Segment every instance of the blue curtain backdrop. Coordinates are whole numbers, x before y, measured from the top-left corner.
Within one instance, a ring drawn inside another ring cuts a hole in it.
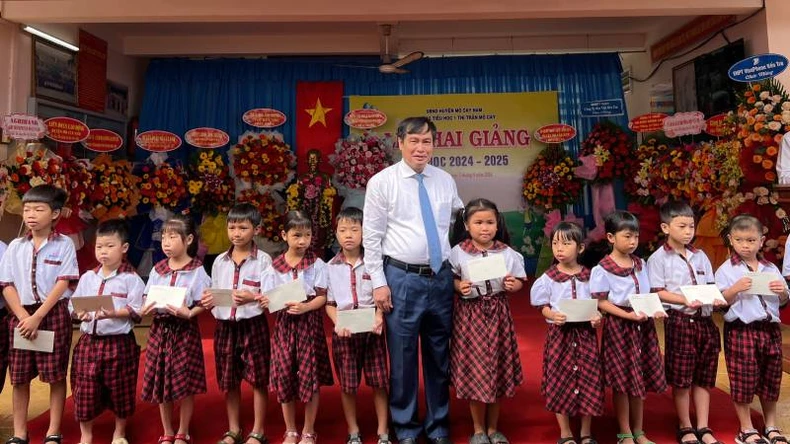
[[[145,90],[140,118],[140,131],[157,129],[170,131],[182,136],[188,129],[204,126],[219,128],[228,133],[233,144],[244,131],[256,129],[243,123],[241,116],[246,110],[262,107],[275,108],[285,113],[289,120],[276,130],[284,132],[285,140],[293,146],[295,140],[294,127],[297,80],[318,81],[340,80],[344,82],[345,95],[401,95],[559,91],[559,121],[577,127],[578,137],[565,145],[572,152],[578,152],[580,142],[599,119],[581,117],[579,113],[580,103],[608,99],[623,99],[620,76],[621,64],[617,53],[594,54],[429,58],[410,64],[408,74],[380,74],[376,68],[380,62],[377,57],[299,57],[256,59],[158,59],[151,62],[146,75]],[[591,223],[589,197],[573,207],[575,214],[586,218]],[[627,124],[627,116],[608,117],[623,127]],[[185,158],[188,147],[183,147],[170,156]],[[136,160],[144,160],[149,153],[137,148]],[[618,207],[623,207],[622,193],[618,193]],[[344,113],[349,110],[346,99]]]
[[[241,115],[249,108],[270,107],[283,111],[289,119],[279,130],[284,133],[287,142],[294,144],[295,87],[298,80],[313,81],[343,80],[346,95],[393,95],[527,92],[555,90],[559,92],[559,109],[560,121],[577,127],[579,137],[567,145],[575,153],[581,140],[598,120],[579,116],[579,104],[588,101],[623,98],[620,80],[621,64],[617,53],[595,54],[427,58],[409,65],[410,74],[380,74],[375,67],[380,63],[377,57],[325,58],[216,59],[212,60],[160,59],[152,61],[147,72],[139,131],[155,129],[167,130],[182,135],[191,128],[202,126],[215,127],[226,131],[234,143],[238,135],[253,128],[242,122]],[[626,116],[609,118],[622,125],[628,124]],[[138,160],[145,158],[148,153],[137,149]],[[175,156],[183,156],[183,149]]]

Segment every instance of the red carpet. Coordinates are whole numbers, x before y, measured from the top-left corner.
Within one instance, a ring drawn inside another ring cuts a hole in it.
[[[527,294],[523,293],[511,298],[520,345],[520,352],[526,380],[515,398],[503,401],[500,428],[510,439],[513,444],[541,443],[555,443],[559,434],[553,414],[546,412],[539,391],[543,343],[545,335],[545,324],[537,311],[530,307]],[[209,394],[196,397],[196,410],[193,418],[191,431],[195,444],[214,444],[227,428],[223,395],[216,388],[212,343],[213,325],[211,316],[205,316],[201,324],[207,371]],[[645,426],[650,438],[658,444],[674,443],[675,416],[671,396],[668,392],[660,395],[651,395],[645,402]],[[339,388],[323,388],[316,429],[321,443],[338,444],[345,442],[346,428],[339,397]],[[132,444],[155,443],[161,431],[157,406],[139,401],[136,414],[128,423],[128,439]],[[714,389],[711,400],[711,427],[718,432],[719,439],[730,443],[737,429],[737,422],[728,394]],[[451,407],[452,437],[455,443],[466,443],[472,430],[466,403],[453,399]],[[617,432],[609,395],[606,415],[593,421],[593,433],[601,443],[613,443]],[[369,438],[375,434],[375,416],[369,391],[365,388],[361,393],[359,405],[359,421],[364,436]],[[279,404],[271,395],[267,419],[267,434],[273,444],[280,443],[284,428]],[[73,400],[69,398],[66,405],[63,430],[65,444],[78,443],[80,434],[78,425],[73,418]],[[113,417],[106,413],[96,420],[94,434],[96,444],[109,442],[112,434]],[[30,423],[30,437],[33,442],[40,442],[46,432],[48,416],[46,412]],[[252,423],[252,405],[251,392],[246,385],[243,394],[243,423],[247,432]],[[142,362],[140,372],[142,379]]]

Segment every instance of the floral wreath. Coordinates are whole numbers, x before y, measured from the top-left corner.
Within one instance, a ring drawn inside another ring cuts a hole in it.
[[[579,154],[580,159],[587,156],[593,156],[598,173],[592,181],[596,183],[605,183],[620,177],[627,177],[629,161],[633,154],[631,148],[633,144],[632,138],[618,125],[609,121],[598,122],[582,143],[582,148]]]
[[[10,162],[6,165],[8,176],[9,195],[6,204],[6,211],[22,215],[22,206],[21,199],[24,194],[33,187],[44,184],[49,184],[68,191],[66,177],[63,172],[63,160],[43,146],[43,144],[30,144],[28,149],[21,145],[15,156],[11,157]]]
[[[94,175],[94,180],[88,191],[87,199],[93,217],[100,221],[115,218],[126,218],[134,215],[140,199],[140,178],[132,173],[132,166],[127,160],[113,160],[109,154],[103,153],[94,158],[92,162]]]
[[[560,145],[552,145],[543,150],[526,171],[523,181],[522,194],[526,202],[533,206],[542,208],[548,211],[555,209],[561,209],[566,205],[574,203],[579,197],[582,187],[581,180],[574,175],[574,169],[577,164]]]
[[[186,205],[188,196],[187,181],[187,174],[182,165],[176,162],[168,163],[166,155],[159,153],[154,153],[143,163],[137,166],[136,173],[141,178],[140,193],[141,197],[138,211],[145,212],[154,209],[175,210]]]
[[[238,182],[237,189],[243,189],[255,186],[261,192],[269,190],[281,190],[285,189],[285,184],[293,180],[296,158],[289,145],[284,142],[282,133],[276,132],[267,132],[255,133],[248,131],[239,137],[239,141],[230,151],[232,174]]]
[[[200,150],[190,165],[189,170],[188,188],[192,210],[203,215],[213,215],[227,213],[233,205],[235,192],[235,183],[221,154],[213,150]]]
[[[343,194],[347,189],[358,190],[365,189],[370,178],[377,173],[393,163],[393,154],[395,150],[395,141],[389,134],[381,135],[366,131],[361,134],[351,133],[344,139],[338,140],[335,145],[335,152],[329,156],[329,162],[334,167],[333,182]]]

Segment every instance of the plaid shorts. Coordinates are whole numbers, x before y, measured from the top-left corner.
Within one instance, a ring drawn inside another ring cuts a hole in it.
[[[758,321],[747,324],[737,321],[725,322],[724,337],[725,359],[730,382],[731,396],[734,403],[751,403],[755,394],[766,401],[778,401],[782,374],[782,337],[779,324],[766,321]]]
[[[9,319],[7,309],[3,308],[0,311],[0,394],[4,386],[8,363],[9,347],[10,343],[9,334],[9,325],[8,327]]]
[[[667,382],[671,386],[681,388],[688,388],[692,385],[710,388],[715,386],[721,342],[718,328],[710,317],[698,315],[691,316],[675,310],[669,310],[669,316],[665,323],[665,367]]]
[[[75,347],[72,359],[71,383],[75,406],[75,419],[81,422],[93,420],[106,409],[113,411],[118,418],[125,418],[134,414],[140,353],[140,347],[136,344],[135,335],[131,332],[124,335],[101,336],[83,333]]]
[[[344,393],[356,393],[361,381],[363,370],[366,383],[369,387],[387,389],[389,376],[386,345],[384,335],[379,335],[372,333],[359,333],[348,337],[339,337],[333,333],[332,348],[335,370]]]
[[[72,329],[71,318],[68,308],[68,302],[65,298],[58,302],[42,320],[38,330],[54,331],[54,347],[52,353],[39,352],[10,348],[9,353],[9,370],[12,385],[20,385],[29,383],[39,375],[42,382],[49,383],[64,381],[67,375],[72,338]],[[13,338],[13,331],[20,322],[15,316],[10,316],[7,333]],[[32,315],[41,305],[23,306],[27,312]]]
[[[255,388],[266,390],[269,382],[270,347],[268,323],[265,315],[260,315],[249,319],[243,319],[236,321],[218,320],[214,336],[214,343],[215,361],[218,385],[221,391],[226,392],[240,388],[242,379]]]

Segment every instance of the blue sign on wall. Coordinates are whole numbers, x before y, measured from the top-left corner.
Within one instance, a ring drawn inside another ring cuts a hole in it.
[[[612,99],[608,100],[604,100],[587,102],[581,104],[580,109],[580,116],[585,117],[621,116],[625,114],[624,113],[623,99]]]
[[[729,77],[733,80],[741,82],[757,82],[775,77],[784,71],[788,66],[788,58],[782,55],[770,53],[752,56],[738,62],[731,66],[728,72]]]

